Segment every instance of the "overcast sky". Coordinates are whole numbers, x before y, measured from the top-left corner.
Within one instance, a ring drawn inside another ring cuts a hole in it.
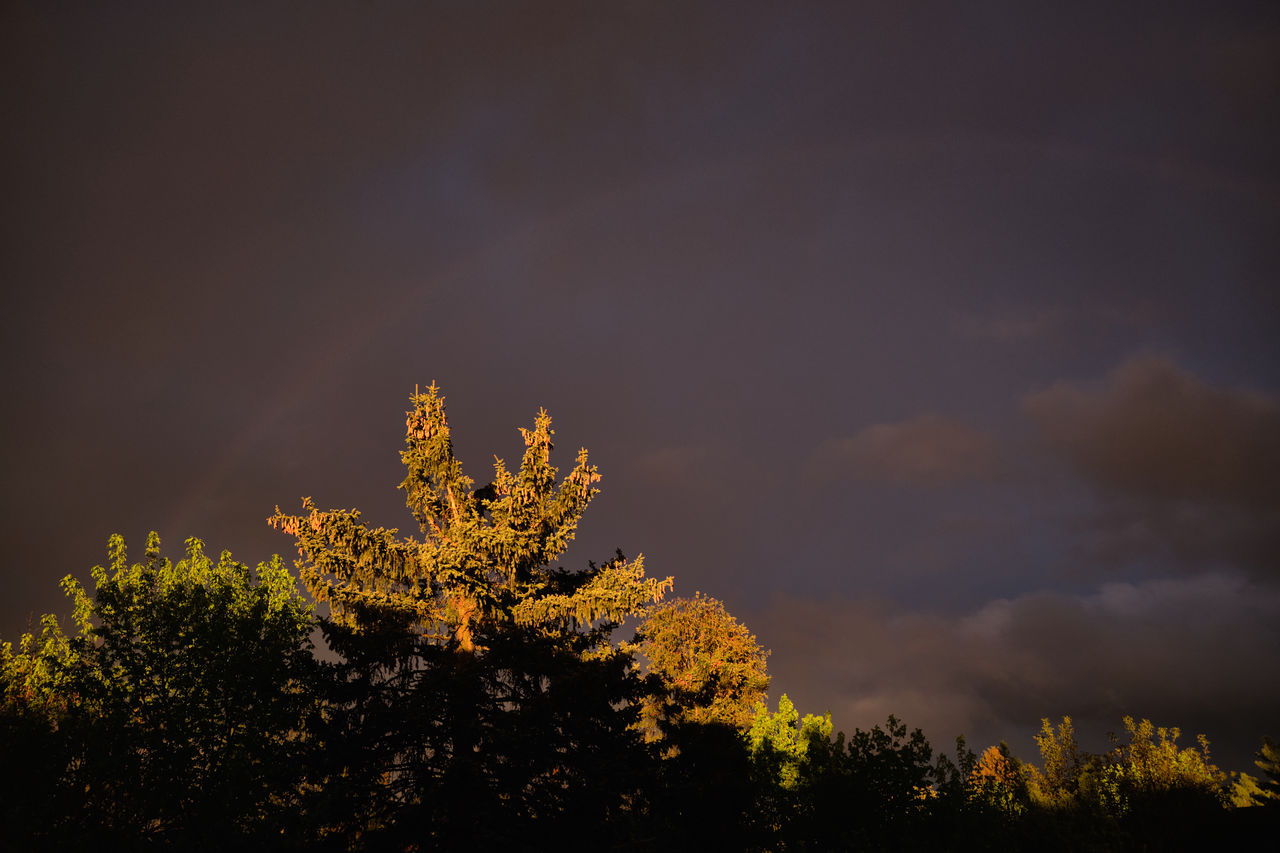
[[[175,556],[192,534],[251,563],[293,548],[264,518],[310,494],[323,507],[359,507],[373,523],[412,528],[399,491],[403,413],[416,383],[443,386],[461,461],[483,483],[494,454],[513,460],[540,405],[554,416],[562,468],[586,445],[604,480],[565,564],[643,553],[650,572],[722,599],[771,651],[772,691],[850,731],[896,714],[944,748],[961,732],[979,749],[1004,737],[1026,759],[1040,718],[1071,714],[1092,748],[1128,714],[1208,735],[1222,765],[1246,769],[1264,733],[1280,738],[1280,110],[1280,8],[1274,3],[721,3],[663,2],[332,4],[56,4],[17,0],[0,12],[3,179],[0,269],[5,292],[1,637],[12,640],[44,611],[69,612],[56,581],[104,561],[107,536],[119,531],[137,550],[155,528]]]

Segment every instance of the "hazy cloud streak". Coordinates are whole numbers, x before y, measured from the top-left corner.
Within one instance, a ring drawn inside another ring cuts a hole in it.
[[[934,486],[958,481],[990,478],[996,472],[998,460],[994,444],[988,436],[960,422],[935,414],[926,414],[909,420],[868,426],[850,436],[825,442],[815,453],[810,463],[810,473],[818,480],[844,476],[885,483]]]

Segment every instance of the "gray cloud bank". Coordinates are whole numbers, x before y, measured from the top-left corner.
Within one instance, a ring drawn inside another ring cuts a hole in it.
[[[752,625],[773,651],[774,693],[788,692],[806,711],[830,711],[844,728],[869,727],[892,713],[925,729],[937,747],[963,732],[977,748],[1007,737],[1023,757],[1036,758],[1032,735],[1041,717],[1073,716],[1088,748],[1105,749],[1104,732],[1117,730],[1125,714],[1145,717],[1210,737],[1224,766],[1246,769],[1263,733],[1280,734],[1280,692],[1270,675],[1280,658],[1280,588],[1275,585],[1280,523],[1280,402],[1260,392],[1214,386],[1167,358],[1143,354],[1129,358],[1096,382],[1058,382],[1023,397],[1018,408],[1035,440],[1019,443],[935,413],[868,427],[819,446],[812,467],[832,479],[900,487],[920,495],[919,513],[926,518],[939,484],[977,483],[1025,496],[1055,530],[1066,552],[1049,557],[1052,566],[1028,564],[1018,582],[1023,591],[941,609],[912,608],[907,594],[862,599],[779,596]],[[930,528],[944,540],[925,544],[943,554],[948,546],[942,526]],[[979,589],[992,570],[971,569],[971,584]],[[1055,502],[1045,499],[1055,489],[1065,496]],[[1057,477],[1042,476],[1056,462]]]
[[[1059,383],[1025,398],[1021,409],[1035,423],[1048,448],[1066,462],[1075,474],[1095,490],[1099,506],[1080,522],[1082,556],[1105,565],[1146,560],[1164,561],[1185,571],[1234,566],[1259,577],[1280,577],[1280,424],[1280,401],[1256,391],[1214,387],[1165,358],[1139,355],[1118,366],[1101,384]]]
[[[1194,733],[1205,732],[1216,745],[1218,758],[1229,767],[1245,767],[1263,732],[1274,732],[1280,717],[1280,699],[1270,675],[1280,655],[1280,591],[1221,574],[1194,578],[1106,584],[1079,596],[1049,591],[992,601],[973,611],[955,615],[913,611],[882,601],[778,599],[753,627],[772,647],[771,670],[788,673],[787,684],[775,683],[773,693],[787,692],[807,712],[831,711],[840,728],[869,727],[891,714],[925,730],[936,747],[949,749],[953,736],[963,733],[975,749],[1006,738],[1022,757],[1039,760],[1030,736],[1042,717],[1073,716],[1087,748],[1104,749],[1103,733],[1118,730],[1123,714],[1155,718],[1160,724],[1181,726],[1189,744]]]
[[[1027,397],[1022,406],[1054,449],[1063,454],[1082,476],[1105,489],[1155,501],[1185,500],[1210,504],[1273,509],[1280,505],[1280,403],[1260,393],[1212,387],[1168,360],[1151,356],[1131,358],[1111,373],[1100,389],[1063,382]]]

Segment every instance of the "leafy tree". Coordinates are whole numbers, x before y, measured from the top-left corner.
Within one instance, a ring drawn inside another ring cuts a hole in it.
[[[907,726],[890,714],[884,729],[878,726],[869,731],[856,730],[848,743],[848,760],[851,774],[866,797],[879,803],[886,822],[904,821],[922,811],[927,802],[936,775],[931,764],[932,748],[919,728],[908,733]]]
[[[757,704],[754,718],[746,735],[752,757],[771,781],[785,789],[795,789],[800,783],[809,760],[810,748],[825,745],[832,735],[833,725],[829,713],[821,717],[807,713],[802,720],[787,694],[783,694],[779,699],[777,712],[771,714],[763,701]]]
[[[1043,768],[1029,767],[1031,794],[1042,805],[1059,806],[1069,805],[1079,792],[1081,776],[1085,769],[1086,757],[1079,749],[1075,737],[1073,722],[1069,716],[1064,716],[1055,731],[1048,718],[1043,718],[1041,731],[1035,737],[1042,758]]]
[[[802,846],[814,834],[819,817],[813,789],[816,780],[831,769],[834,747],[830,741],[833,729],[830,713],[823,716],[807,714],[802,718],[789,697],[784,693],[779,699],[777,713],[770,713],[765,702],[759,702],[745,740],[751,757],[753,774],[758,786],[755,810],[759,836],[770,841],[770,849]]]
[[[1056,732],[1045,718],[1038,740],[1045,768],[1027,767],[1034,808],[1026,817],[1033,834],[1052,833],[1066,849],[1187,849],[1239,831],[1224,818],[1229,796],[1229,777],[1211,763],[1207,739],[1200,735],[1197,746],[1179,747],[1180,731],[1127,717],[1122,721],[1129,740],[1123,744],[1112,734],[1113,749],[1104,754],[1092,755],[1078,749],[1070,719],[1065,717]]]
[[[1210,762],[1208,739],[1203,734],[1198,736],[1198,747],[1179,748],[1177,742],[1181,733],[1178,728],[1155,727],[1147,718],[1137,722],[1130,716],[1125,716],[1122,722],[1129,736],[1129,743],[1116,745],[1111,761],[1116,776],[1122,783],[1124,794],[1129,796],[1176,790],[1201,793],[1210,798],[1218,798],[1227,776]]]
[[[660,736],[659,725],[723,723],[745,731],[752,724],[758,703],[762,701],[769,684],[766,662],[768,652],[762,649],[747,628],[730,615],[719,600],[697,593],[693,599],[676,598],[650,610],[639,631],[637,648],[649,662],[649,670],[658,682],[654,694],[646,701],[643,716],[647,735],[652,739]]]
[[[36,714],[52,718],[66,711],[70,695],[68,674],[74,658],[70,640],[63,632],[57,618],[50,613],[42,617],[40,634],[25,633],[20,639],[17,652],[9,642],[0,643],[0,706],[8,713]],[[71,592],[79,589],[69,577],[63,581],[63,587]],[[83,614],[78,612],[76,617],[83,618]]]
[[[969,774],[969,783],[973,797],[986,806],[1008,815],[1017,815],[1025,812],[1029,803],[1029,794],[1026,770],[1022,764],[1012,753],[1006,743],[1002,742],[997,746],[993,746],[984,751]]]
[[[818,850],[840,849],[875,850],[931,849],[936,846],[933,836],[933,815],[937,807],[937,783],[949,780],[946,763],[934,764],[932,748],[920,729],[911,730],[891,714],[884,725],[865,730],[856,729],[850,737],[838,732],[834,740],[811,738],[801,776],[803,797],[795,815],[809,815],[802,824],[794,820],[781,832],[793,848]]]
[[[67,638],[52,617],[46,617],[40,637],[25,636],[16,655],[6,644],[3,661],[6,716],[13,720],[15,710],[44,716],[43,738],[52,745],[57,772],[42,796],[41,823],[23,822],[30,845],[61,845],[80,834],[127,848],[154,841],[200,849],[220,847],[235,840],[271,837],[277,846],[289,839],[308,718],[316,709],[310,688],[315,667],[309,637],[313,624],[310,606],[296,593],[296,581],[276,558],[253,572],[224,552],[216,563],[208,558],[199,539],[188,539],[186,558],[176,564],[161,556],[159,538],[152,533],[142,562],[129,565],[123,539],[114,535],[109,542],[110,567],[94,567],[95,593],[91,596],[70,576],[62,582],[73,603],[76,633]]]
[[[0,822],[13,844],[36,848],[49,840],[43,836],[59,816],[58,787],[70,758],[67,740],[59,731],[59,722],[65,718],[73,694],[65,678],[72,661],[70,643],[53,614],[42,618],[39,633],[26,633],[20,638],[16,652],[8,641],[0,645]]]
[[[425,392],[414,392],[406,420],[403,492],[422,537],[400,536],[396,529],[366,526],[357,510],[320,510],[307,498],[301,516],[275,512],[268,523],[296,538],[301,578],[331,615],[322,622],[328,644],[343,658],[333,690],[327,792],[331,831],[351,844],[421,844],[441,846],[551,843],[570,823],[583,826],[621,820],[636,797],[642,752],[635,728],[640,685],[630,654],[610,643],[616,624],[661,599],[673,581],[645,578],[642,558],[615,560],[579,571],[552,569],[597,491],[598,472],[581,449],[575,466],[559,484],[551,462],[551,418],[541,410],[532,429],[521,429],[526,451],[515,473],[495,458],[492,482],[478,489],[454,456],[444,399],[434,384]]]
[[[1127,715],[1122,721],[1130,740],[1122,745],[1113,736],[1114,748],[1102,760],[1086,791],[1103,813],[1117,820],[1122,837],[1156,848],[1174,849],[1190,842],[1220,821],[1227,801],[1228,776],[1211,763],[1207,739],[1200,734],[1198,747],[1178,747],[1179,729],[1154,726],[1149,720],[1136,721]]]

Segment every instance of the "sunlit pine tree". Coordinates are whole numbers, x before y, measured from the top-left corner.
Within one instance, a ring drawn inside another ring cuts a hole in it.
[[[398,536],[398,530],[365,525],[358,510],[319,510],[309,498],[303,500],[304,515],[289,515],[277,510],[268,523],[297,538],[301,579],[318,601],[330,605],[332,621],[357,628],[388,613],[411,617],[421,636],[466,652],[477,651],[477,632],[486,624],[509,622],[540,630],[588,629],[599,620],[620,620],[661,599],[673,581],[645,578],[642,557],[569,573],[549,568],[571,542],[585,509],[598,492],[599,473],[580,449],[575,466],[557,487],[557,470],[550,462],[553,434],[550,415],[540,410],[532,430],[520,428],[526,448],[519,471],[509,473],[503,460],[495,457],[493,482],[478,490],[455,457],[443,398],[434,384],[412,396],[401,458],[407,470],[402,484],[408,508],[421,528],[422,538]]]
[[[616,624],[661,599],[673,581],[646,578],[641,557],[570,571],[551,567],[570,543],[601,478],[583,449],[562,481],[551,461],[554,435],[548,413],[540,410],[531,429],[520,429],[526,447],[518,471],[495,458],[492,482],[478,490],[455,457],[444,401],[435,385],[412,395],[401,457],[407,472],[400,486],[421,535],[401,536],[397,529],[367,526],[357,510],[320,510],[307,498],[300,516],[276,511],[268,523],[297,539],[299,575],[317,600],[331,608],[324,625],[327,642],[344,659],[333,699],[334,760],[329,784],[346,790],[336,801],[366,809],[335,817],[338,832],[382,832],[390,843],[504,843],[516,837],[526,844],[555,823],[608,820],[626,797],[626,765],[636,744],[639,684],[631,654],[610,642]]]

